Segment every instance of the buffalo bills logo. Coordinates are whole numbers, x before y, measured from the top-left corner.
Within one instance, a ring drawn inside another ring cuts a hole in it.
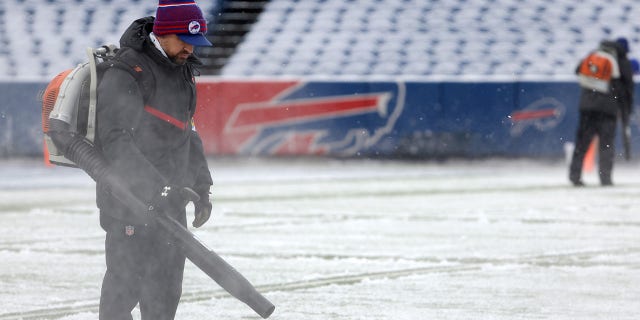
[[[189,32],[192,34],[196,34],[200,32],[201,26],[199,22],[197,21],[191,21],[188,26]]]
[[[522,135],[526,128],[533,127],[540,131],[547,131],[557,126],[563,120],[566,110],[565,105],[553,98],[542,98],[526,106],[524,109],[515,111],[508,117],[511,119],[512,125],[510,131],[511,137],[517,137]]]
[[[315,83],[294,83],[290,86],[281,87],[274,90],[271,97],[263,100],[246,101],[235,105],[222,131],[226,141],[233,141],[234,153],[271,155],[284,154],[339,154],[349,156],[367,152],[385,136],[391,133],[396,122],[402,113],[405,97],[405,87],[403,83],[377,83],[360,86],[349,84],[313,82]]]

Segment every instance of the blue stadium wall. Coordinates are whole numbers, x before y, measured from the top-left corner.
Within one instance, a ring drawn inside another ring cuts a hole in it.
[[[196,117],[196,123],[205,143],[205,151],[211,155],[228,154],[251,155],[319,155],[341,157],[409,157],[415,158],[478,157],[512,157],[557,158],[564,157],[564,145],[574,140],[577,121],[578,86],[573,82],[365,82],[289,81],[233,81],[205,78],[199,81],[199,111]],[[36,82],[0,83],[0,157],[42,156],[41,104],[39,96],[47,84]],[[635,150],[640,150],[640,142],[635,136],[632,142]],[[638,132],[638,120],[634,117],[632,127],[634,133]]]

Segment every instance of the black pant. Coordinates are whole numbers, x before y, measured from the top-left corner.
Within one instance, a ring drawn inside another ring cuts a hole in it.
[[[175,244],[162,237],[155,228],[139,226],[134,226],[133,230],[122,223],[112,223],[107,231],[105,245],[107,270],[104,277],[102,286],[99,313],[99,320],[128,320],[132,319],[131,311],[139,302],[142,320],[169,320],[174,319],[182,291],[182,285],[185,257],[180,251]],[[186,225],[186,216],[182,222]]]
[[[582,169],[584,157],[593,138],[597,135],[599,139],[599,147],[598,145],[599,156],[598,171],[601,184],[610,184],[615,154],[615,142],[617,118],[609,114],[598,112],[580,112],[578,129],[576,136],[576,143],[570,166],[570,172],[569,177],[571,181],[576,182],[581,180]]]

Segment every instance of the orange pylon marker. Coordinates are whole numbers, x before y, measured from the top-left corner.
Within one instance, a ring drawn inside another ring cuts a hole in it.
[[[49,156],[48,148],[46,144],[46,142],[44,142],[43,145],[43,155],[44,165],[48,167],[53,167],[53,164],[51,164]]]
[[[593,171],[595,167],[595,162],[597,151],[598,141],[598,137],[596,136],[592,140],[586,153],[583,162],[583,171],[586,172],[593,172]]]

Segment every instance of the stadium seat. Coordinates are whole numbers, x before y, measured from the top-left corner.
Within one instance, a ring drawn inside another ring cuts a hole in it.
[[[525,2],[512,0],[478,1],[470,0],[448,1],[380,0],[368,2],[334,0],[316,1],[272,0],[236,54],[248,59],[252,56],[262,56],[281,62],[281,70],[274,63],[268,68],[273,74],[306,75],[352,75],[426,76],[503,75],[571,76],[577,60],[604,38],[628,36],[633,50],[637,42],[638,26],[617,30],[622,27],[614,24],[618,21],[634,21],[629,18],[640,13],[630,1],[615,1],[605,6],[599,1],[591,0],[579,5],[570,0],[557,1],[553,3]],[[233,58],[223,70],[223,76],[248,75],[268,76],[267,68],[242,68],[235,65],[243,60]],[[271,30],[269,37],[275,39],[269,45],[262,42],[251,34]],[[342,65],[338,68],[331,62],[316,62],[333,59],[340,61]],[[297,50],[288,50],[293,45]]]
[[[632,58],[640,49],[640,7],[632,0],[611,0],[605,4],[600,0],[585,0],[578,3],[573,0],[539,1],[497,0],[453,0],[449,1],[399,0],[350,1],[340,0],[271,0],[255,24],[223,68],[221,76],[315,76],[324,77],[344,76],[435,77],[498,76],[523,77],[530,76],[571,77],[577,61],[603,39],[624,36],[629,39]],[[128,0],[81,0],[71,1],[49,0],[5,0],[0,3],[0,79],[30,78],[48,80],[59,72],[85,60],[84,47],[118,42],[121,33],[135,18],[155,14],[156,1]],[[204,11],[211,12],[216,1],[199,1]]]
[[[2,46],[0,53],[0,79],[38,79],[47,81],[63,70],[73,67],[85,60],[85,47],[96,46],[108,43],[118,43],[120,35],[133,20],[141,17],[155,14],[157,1],[127,0],[81,0],[71,1],[49,0],[2,0],[0,4],[0,39]],[[201,7],[205,10],[212,10],[213,1],[202,1]]]

